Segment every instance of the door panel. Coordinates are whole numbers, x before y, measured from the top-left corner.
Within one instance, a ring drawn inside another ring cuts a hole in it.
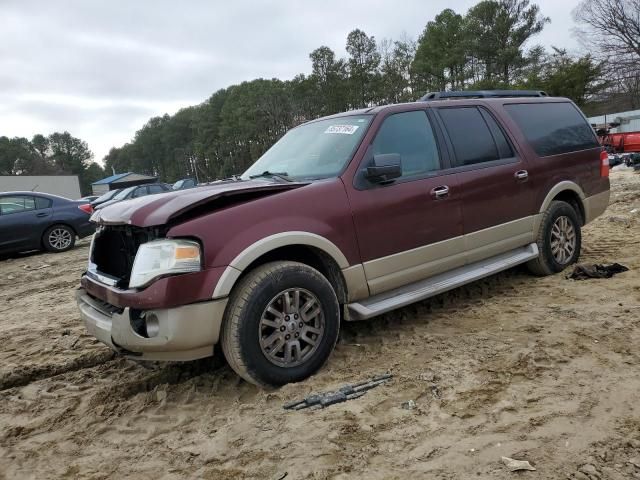
[[[50,205],[51,201],[36,204],[36,198],[30,195],[7,195],[0,197],[0,249],[5,251],[36,248],[40,247],[40,237],[51,216],[52,208],[36,208]]]
[[[354,188],[347,189],[350,201],[365,273],[371,294],[377,294],[427,277],[463,263],[462,217],[458,177],[448,169],[448,152],[438,139],[440,134],[433,128],[425,110],[413,108],[409,111],[389,113],[383,120],[368,148],[354,179]],[[400,159],[402,176],[390,182],[376,183],[365,175],[368,166],[376,162],[376,155],[394,154]]]
[[[410,283],[464,264],[461,214],[460,189],[455,173],[361,191],[351,190],[349,194],[362,259],[371,294],[375,294]],[[430,192],[435,188],[445,185],[449,187],[449,197],[436,200]]]
[[[22,249],[32,249],[39,248],[41,244],[41,237],[42,233],[49,223],[52,213],[52,208],[44,208],[46,209],[24,211],[0,215],[0,250],[6,251]]]
[[[462,191],[464,233],[468,234],[528,217],[533,213],[533,200],[532,183],[528,180],[518,180],[515,176],[516,172],[527,171],[527,164],[521,159],[516,157],[514,161],[502,165],[488,166],[467,171],[459,172]],[[509,236],[510,232],[509,228],[499,230]]]
[[[533,242],[533,192],[526,161],[491,114],[483,107],[465,107],[438,108],[438,115],[447,133],[451,148],[455,152],[454,165],[459,178],[462,198],[462,217],[467,263],[478,261]]]

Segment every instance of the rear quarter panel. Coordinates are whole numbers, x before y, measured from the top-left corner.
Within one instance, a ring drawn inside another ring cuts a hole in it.
[[[527,169],[529,173],[529,180],[532,184],[534,199],[534,208],[538,211],[543,204],[548,193],[554,186],[563,181],[569,181],[577,184],[587,197],[600,193],[609,189],[609,178],[600,176],[600,153],[602,149],[598,147],[567,153],[542,157],[538,156],[518,126],[504,108],[503,105],[510,102],[500,101],[491,103],[492,110],[499,115],[502,123],[508,130],[512,137],[517,143],[520,150],[527,158]],[[536,103],[552,101],[559,101],[554,99],[543,100],[537,99],[528,101],[519,99],[517,103]]]
[[[89,221],[90,215],[77,208],[83,203],[68,203],[54,203],[53,208],[53,214],[49,226],[57,223],[61,223],[69,225],[75,230],[79,237],[84,237],[89,235],[95,230],[95,226]]]

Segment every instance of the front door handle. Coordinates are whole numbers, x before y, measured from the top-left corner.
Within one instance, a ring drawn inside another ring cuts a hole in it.
[[[527,180],[528,176],[528,172],[525,170],[516,171],[514,175],[517,180],[522,181]]]
[[[445,185],[433,188],[431,191],[431,195],[436,198],[434,199],[439,199],[446,198],[449,194],[449,187]]]

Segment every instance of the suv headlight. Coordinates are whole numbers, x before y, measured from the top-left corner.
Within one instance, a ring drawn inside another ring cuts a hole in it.
[[[201,256],[200,247],[197,242],[186,240],[156,240],[144,243],[138,248],[130,278],[129,287],[134,288],[142,287],[159,277],[179,273],[201,271]]]

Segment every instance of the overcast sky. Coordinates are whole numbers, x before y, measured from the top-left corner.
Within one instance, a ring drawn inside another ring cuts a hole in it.
[[[318,46],[327,45],[343,57],[346,35],[356,27],[379,39],[401,37],[404,33],[416,40],[427,22],[445,7],[463,13],[477,1],[455,0],[325,0],[320,2],[299,0],[245,1],[71,0],[0,0],[0,135],[30,137],[65,130],[87,142],[100,162],[110,147],[123,145],[152,116],[175,112],[182,107],[200,103],[218,89],[257,77],[289,79],[298,73],[310,71],[309,53]],[[576,51],[580,48],[571,31],[574,25],[570,13],[579,0],[537,0],[544,14],[552,21],[534,41],[548,47],[554,45]]]

